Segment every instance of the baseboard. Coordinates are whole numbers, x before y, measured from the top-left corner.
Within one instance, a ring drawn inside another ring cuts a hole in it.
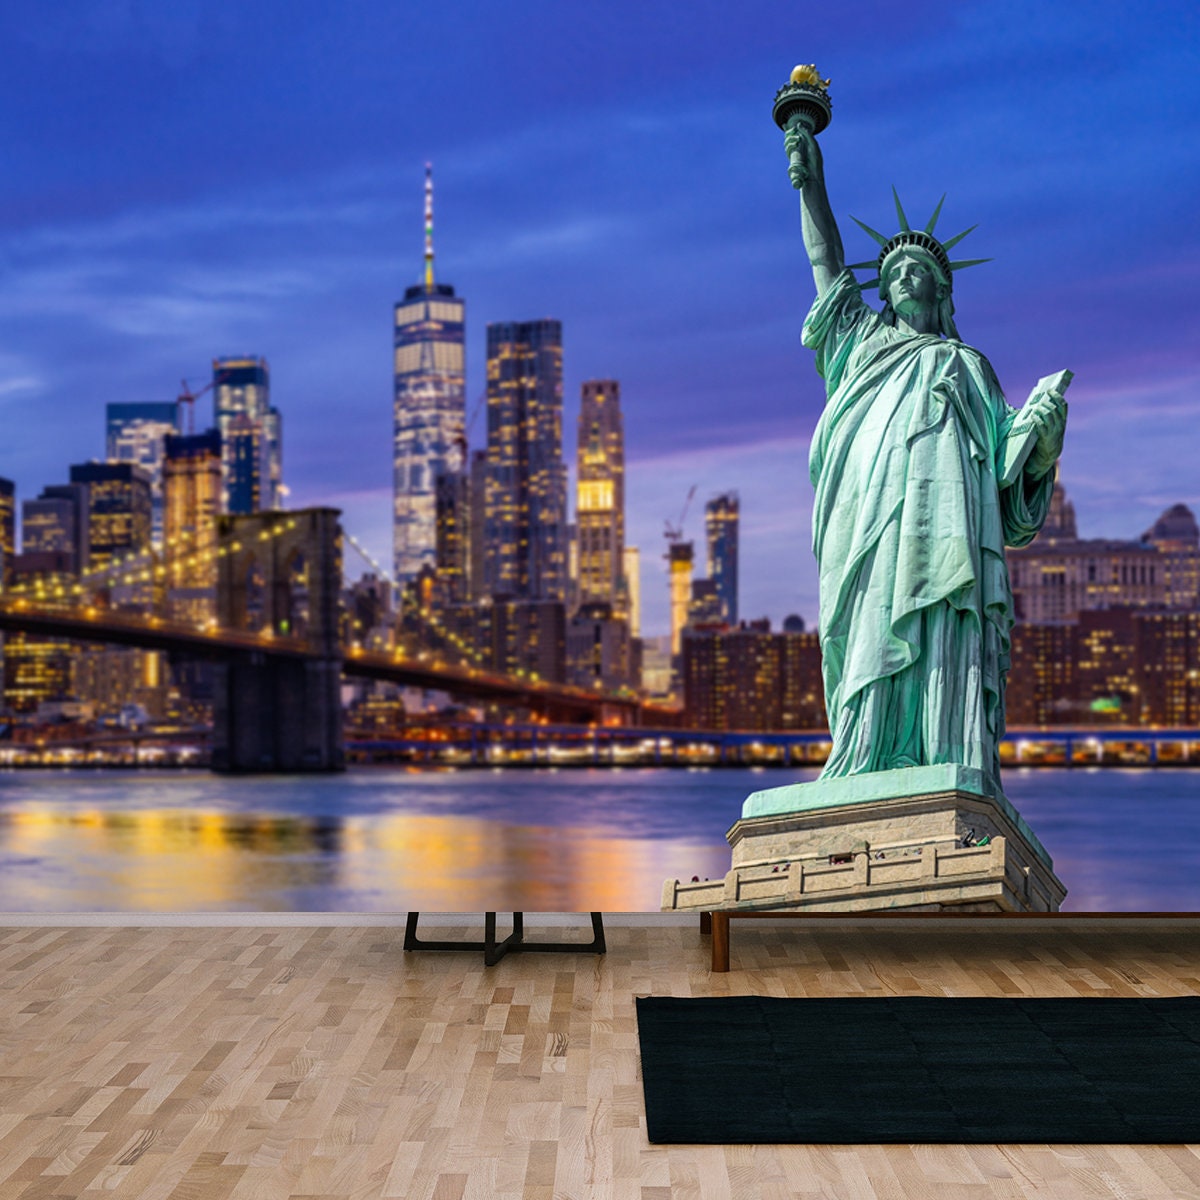
[[[1200,913],[1182,912],[1161,913],[1115,912],[1012,914],[963,913],[896,913],[837,914],[833,913],[770,914],[787,926],[801,927],[816,922],[821,929],[951,929],[963,931],[974,925],[988,926],[989,932],[1044,930],[1050,925],[1081,929],[1097,927],[1097,922],[1120,927],[1194,924],[1200,930]],[[365,913],[325,912],[98,912],[60,913],[0,912],[0,928],[37,927],[264,927],[405,927],[406,912]],[[699,912],[616,912],[603,914],[606,928],[697,928]],[[586,928],[587,913],[525,913],[527,928]],[[471,928],[482,925],[482,913],[422,912],[422,927]],[[508,913],[499,913],[500,929],[508,928]]]

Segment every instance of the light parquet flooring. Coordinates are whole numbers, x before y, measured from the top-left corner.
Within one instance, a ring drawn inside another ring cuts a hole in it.
[[[51,1200],[107,1196],[167,1200],[342,1200],[372,1197],[453,1200],[529,1197],[533,1200],[716,1200],[721,1197],[810,1198],[1173,1198],[1200,1197],[1200,1146],[652,1146],[646,1141],[633,999],[637,995],[924,995],[1169,996],[1200,991],[1200,922],[743,922],[735,928],[732,972],[714,976],[696,922],[638,927],[609,916],[607,956],[515,955],[485,969],[478,954],[402,953],[400,929],[373,927],[29,927],[0,930],[0,1199]]]

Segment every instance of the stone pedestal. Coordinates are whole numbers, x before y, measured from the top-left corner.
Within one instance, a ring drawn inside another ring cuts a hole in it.
[[[862,912],[885,910],[933,911],[950,910],[1053,912],[1058,910],[1067,891],[1054,874],[1050,856],[1005,796],[990,793],[980,771],[955,764],[904,769],[774,788],[751,794],[727,836],[732,850],[732,868],[723,880],[688,883],[664,881],[662,910],[728,910]]]

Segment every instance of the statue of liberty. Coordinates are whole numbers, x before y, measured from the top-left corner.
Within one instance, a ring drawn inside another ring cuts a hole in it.
[[[820,579],[820,633],[827,709],[833,744],[822,778],[946,763],[978,768],[995,794],[1001,795],[998,748],[1004,729],[1004,695],[1013,613],[1004,548],[1031,542],[1047,514],[1066,421],[1066,371],[1040,381],[1021,410],[1008,406],[988,359],[961,340],[954,320],[952,272],[980,261],[952,262],[947,252],[971,230],[942,242],[934,234],[941,202],[924,228],[912,229],[896,195],[900,231],[888,238],[857,222],[881,246],[877,260],[848,266],[826,191],[822,159],[811,125],[797,120],[786,127],[791,183],[801,191],[802,232],[818,293],[801,334],[826,385],[827,403],[812,440],[809,471],[815,490],[813,541]],[[865,304],[861,291],[877,284],[883,313]],[[878,271],[869,283],[857,284],[853,269]]]

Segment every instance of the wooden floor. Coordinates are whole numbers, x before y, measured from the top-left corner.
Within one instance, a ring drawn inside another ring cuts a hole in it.
[[[650,1146],[645,1137],[633,1000],[637,994],[1168,996],[1200,991],[1200,922],[932,922],[743,923],[736,932],[731,974],[714,976],[696,923],[636,928],[609,917],[607,956],[522,955],[485,969],[478,954],[402,954],[400,929],[373,927],[10,928],[0,931],[0,1199],[100,1196],[197,1199],[399,1197],[426,1200],[505,1197],[715,1200],[719,1197],[1200,1198],[1200,1146]]]

